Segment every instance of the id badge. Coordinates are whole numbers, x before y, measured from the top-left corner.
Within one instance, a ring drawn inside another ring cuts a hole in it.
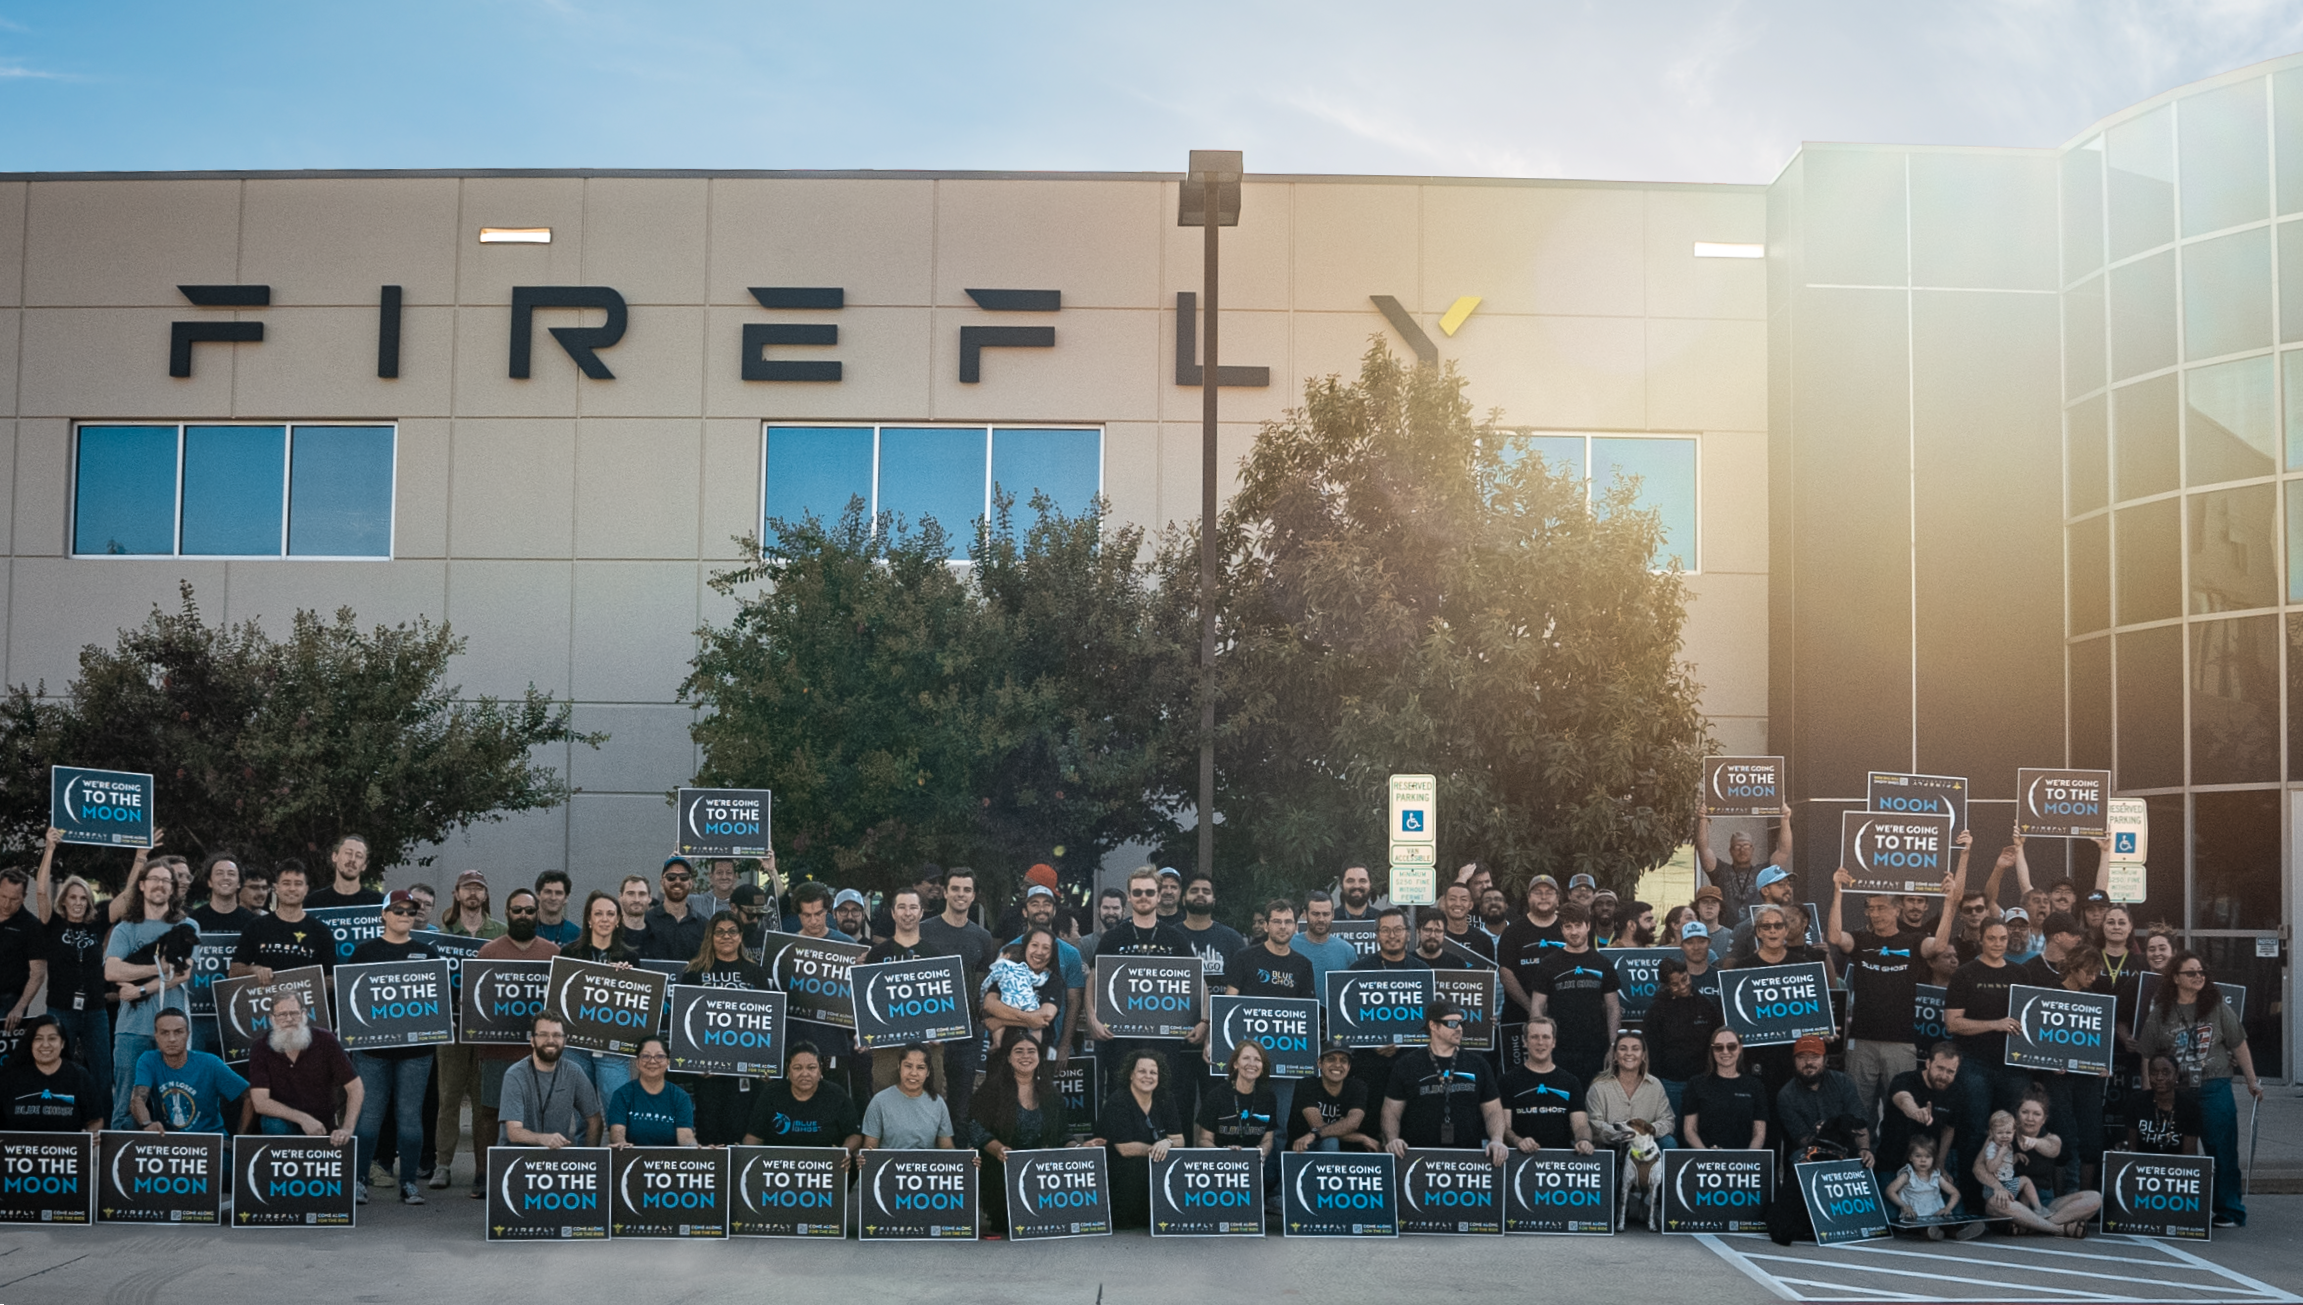
[[[82,1012],[85,1008],[85,994],[77,992],[73,995],[72,1002],[72,1009],[76,1012]]]

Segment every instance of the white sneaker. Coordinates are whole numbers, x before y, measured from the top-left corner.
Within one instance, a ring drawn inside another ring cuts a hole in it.
[[[451,1166],[442,1165],[435,1170],[427,1185],[431,1188],[437,1190],[443,1190],[449,1187],[451,1183]]]

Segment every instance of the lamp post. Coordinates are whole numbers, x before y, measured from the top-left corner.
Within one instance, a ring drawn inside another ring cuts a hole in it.
[[[1214,725],[1215,585],[1217,563],[1218,245],[1218,227],[1238,225],[1244,157],[1241,151],[1192,150],[1188,170],[1179,190],[1179,227],[1203,227],[1202,487],[1201,492],[1199,591],[1201,649],[1200,661],[1199,784],[1197,811],[1197,868],[1199,873],[1213,875],[1215,778],[1213,735]]]

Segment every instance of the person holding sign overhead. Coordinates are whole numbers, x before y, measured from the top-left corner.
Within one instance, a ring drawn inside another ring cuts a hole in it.
[[[1742,918],[1748,907],[1761,901],[1758,880],[1764,866],[1755,862],[1755,845],[1749,834],[1739,831],[1730,836],[1728,858],[1723,862],[1712,849],[1710,817],[1699,815],[1694,842],[1698,865],[1712,886],[1718,887],[1723,897],[1722,918],[1731,923]],[[1793,811],[1787,803],[1781,810],[1776,847],[1766,865],[1789,871],[1793,856]]]
[[[2248,1216],[2241,1195],[2237,1113],[2230,1079],[2235,1068],[2243,1076],[2247,1092],[2259,1103],[2264,1096],[2242,1025],[2212,978],[2204,956],[2179,948],[2171,958],[2165,979],[2159,984],[2136,1042],[2141,1056],[2167,1055],[2175,1065],[2183,1085],[2197,1090],[2201,1112],[2202,1141],[2214,1162],[2213,1224],[2218,1227],[2244,1227]]]
[[[1903,926],[1898,896],[1873,892],[1863,902],[1868,928],[1851,934],[1843,926],[1846,890],[1855,883],[1853,873],[1842,866],[1834,872],[1834,898],[1827,919],[1832,927],[1828,941],[1848,957],[1847,979],[1853,1002],[1845,1049],[1845,1065],[1862,1104],[1862,1116],[1868,1123],[1879,1118],[1881,1100],[1889,1082],[1917,1067],[1910,1018],[1918,985],[1930,976],[1929,961],[1949,948],[1954,913],[1943,912],[1933,936]],[[1955,869],[1942,878],[1944,900],[1956,902],[1959,885],[1963,884],[1972,836],[1962,829],[1953,841],[1958,850]]]

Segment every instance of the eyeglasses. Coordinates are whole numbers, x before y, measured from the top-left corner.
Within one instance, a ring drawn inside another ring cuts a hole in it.
[[[1158,897],[1158,889],[1131,889],[1129,891],[1129,897]]]
[[[2192,967],[2176,971],[2177,977],[2205,977],[2204,968]]]
[[[635,1059],[642,1061],[668,1061],[668,1055],[662,1052],[654,1053],[646,1053],[642,1052]]]
[[[525,908],[507,908],[507,917],[516,918],[530,916],[535,916],[539,914],[538,908],[532,906]]]
[[[386,914],[415,917],[419,912],[417,907],[409,905],[402,905],[388,908]]]
[[[664,875],[662,880],[666,883],[693,883],[693,876],[680,874]]]
[[[1451,1030],[1460,1030],[1463,1026],[1463,1020],[1459,1018],[1449,1018],[1439,1022],[1439,1026]]]
[[[1754,930],[1783,930],[1789,928],[1786,923],[1778,921],[1757,923]]]
[[[1712,1054],[1733,1053],[1740,1051],[1740,1045],[1735,1043],[1722,1043],[1711,1046]]]
[[[712,933],[714,937],[740,937],[742,930],[732,925],[724,925],[713,928]]]

